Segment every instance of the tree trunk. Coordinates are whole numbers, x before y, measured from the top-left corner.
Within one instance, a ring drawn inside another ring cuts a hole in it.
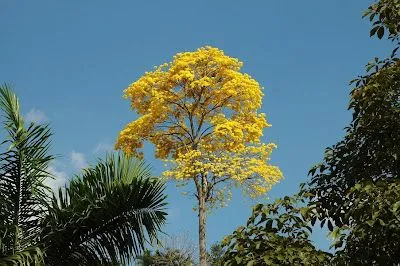
[[[204,190],[203,191],[204,184],[202,184],[201,189],[200,189],[198,194],[199,198],[198,197],[199,205],[199,252],[200,266],[207,266],[207,262],[206,241],[206,194]]]

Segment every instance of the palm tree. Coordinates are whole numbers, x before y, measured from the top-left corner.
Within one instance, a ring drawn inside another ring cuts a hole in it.
[[[191,258],[178,249],[171,249],[167,248],[162,250],[157,250],[153,253],[147,249],[142,255],[138,257],[136,261],[136,265],[145,266],[192,266],[193,262]]]
[[[49,188],[44,184],[45,178],[51,178],[51,174],[47,171],[49,164],[54,157],[48,154],[51,133],[48,125],[36,125],[31,123],[27,128],[20,113],[18,100],[14,93],[6,86],[0,86],[0,107],[4,113],[4,125],[7,135],[1,145],[7,145],[6,149],[0,153],[0,265],[28,265],[32,264],[67,265],[90,265],[128,263],[130,258],[136,256],[143,250],[146,241],[151,243],[157,240],[157,235],[166,218],[165,207],[164,184],[150,176],[150,168],[141,161],[129,158],[122,154],[110,155],[103,160],[99,160],[95,166],[84,170],[82,174],[73,178],[69,185],[59,189],[57,194],[51,193]]]
[[[26,129],[20,112],[18,99],[10,89],[5,86],[0,88],[0,107],[3,112],[3,125],[6,133],[2,146],[8,145],[0,154],[0,252],[0,264],[12,264],[17,261],[21,264],[38,263],[43,260],[43,255],[38,246],[38,235],[42,219],[46,214],[47,189],[43,182],[48,176],[46,170],[53,157],[46,154],[49,148],[51,132],[48,126],[30,124]]]
[[[196,260],[195,255],[196,246],[193,243],[190,237],[187,233],[181,233],[183,234],[169,236],[162,238],[159,245],[155,251],[147,250],[140,256],[136,257],[136,265],[141,266],[188,266],[195,265],[194,261]]]
[[[53,265],[73,265],[80,264],[89,265],[125,263],[129,263],[129,258],[140,253],[144,248],[146,236],[153,243],[156,239],[156,235],[165,220],[166,214],[162,209],[165,205],[163,193],[164,185],[157,180],[151,178],[148,167],[145,167],[143,162],[133,160],[120,153],[115,156],[108,156],[105,161],[99,161],[95,167],[86,169],[82,175],[71,181],[69,188],[59,189],[59,197],[53,197],[52,206],[44,221],[44,227],[41,234],[41,240],[46,248],[46,263]]]

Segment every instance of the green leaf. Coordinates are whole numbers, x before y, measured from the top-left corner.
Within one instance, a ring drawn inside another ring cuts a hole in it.
[[[395,214],[400,207],[400,201],[398,201],[393,205],[392,209],[394,213],[395,211]]]
[[[381,26],[377,31],[377,36],[379,39],[383,39],[381,38],[385,35],[384,34],[385,31],[383,26]]]
[[[311,225],[314,226],[316,222],[317,218],[318,217],[314,216],[311,221]]]
[[[268,265],[272,265],[273,261],[271,259],[269,255],[265,255],[263,258],[263,259],[267,266]]]
[[[323,219],[321,222],[320,226],[322,229],[326,221],[326,219]]]
[[[302,207],[304,208],[300,208],[300,212],[303,217],[306,217],[309,211],[310,210],[306,207]]]
[[[333,231],[333,226],[331,221],[329,219],[328,222],[328,229],[331,231]]]
[[[372,227],[374,225],[375,221],[373,220],[369,220],[365,222],[367,223],[367,224]]]
[[[254,260],[250,260],[247,264],[247,266],[253,266],[255,261]]]
[[[273,220],[269,219],[266,223],[265,228],[268,230],[272,228],[273,224]]]

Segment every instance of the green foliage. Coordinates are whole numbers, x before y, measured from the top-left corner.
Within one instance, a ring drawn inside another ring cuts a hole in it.
[[[52,206],[49,210],[49,214],[46,218],[44,227],[41,233],[43,242],[46,248],[46,262],[55,265],[69,265],[80,263],[92,265],[97,264],[109,264],[117,262],[128,263],[129,258],[140,253],[144,248],[144,243],[146,236],[152,241],[156,241],[156,235],[165,221],[166,213],[164,212],[165,198],[163,194],[164,184],[155,179],[151,179],[149,170],[142,161],[137,161],[121,154],[114,156],[109,156],[103,161],[99,161],[95,167],[86,169],[82,175],[71,181],[69,188],[59,189],[59,197],[53,197]]]
[[[354,86],[351,92],[351,97],[349,109],[353,111],[353,118],[351,123],[346,129],[346,134],[343,139],[333,146],[326,149],[324,161],[310,170],[311,179],[307,189],[310,194],[311,204],[315,205],[318,216],[323,222],[328,221],[328,227],[336,241],[333,245],[337,250],[334,262],[339,265],[398,265],[400,261],[400,227],[397,207],[400,203],[399,184],[400,176],[400,62],[397,53],[399,46],[400,12],[400,0],[381,0],[372,5],[365,14],[373,23],[370,36],[376,35],[381,39],[384,35],[384,31],[388,31],[388,38],[397,43],[390,56],[384,59],[375,58],[367,64],[365,75],[359,77],[351,82]]]
[[[399,25],[400,17],[400,0],[380,0],[370,6],[364,13],[363,17],[368,17],[372,24],[372,28],[370,32],[370,36],[376,35],[380,40],[384,35],[387,30],[389,39],[395,40],[398,36],[400,32],[400,23]]]
[[[39,265],[43,264],[43,254],[40,248],[34,246],[30,246],[24,249],[21,249],[17,251],[15,251],[11,254],[7,249],[6,242],[5,244],[1,238],[0,239],[0,265],[19,265],[23,266],[27,265]]]
[[[189,266],[193,265],[193,262],[189,256],[187,256],[178,250],[176,249],[167,249],[163,251],[156,251],[154,256],[153,257],[153,265],[164,266]]]
[[[226,251],[223,258],[223,265],[324,265],[330,258],[330,254],[322,251],[316,250],[309,238],[309,236],[312,231],[310,218],[313,217],[314,209],[306,206],[303,196],[298,195],[294,197],[287,196],[272,203],[265,205],[259,204],[254,207],[251,217],[248,219],[246,227],[242,226],[238,228],[230,235],[224,239],[223,246]]]
[[[141,266],[151,266],[153,263],[153,255],[151,250],[146,249],[142,254],[136,257],[136,264],[134,265]]]
[[[208,264],[212,266],[218,266],[222,265],[224,252],[223,248],[221,244],[222,243],[217,242],[217,243],[212,244],[210,248],[210,251],[207,256],[208,258]]]
[[[0,107],[3,112],[3,125],[7,135],[2,143],[3,149],[0,156],[0,262],[6,264],[18,263],[22,265],[40,261],[43,255],[37,245],[38,241],[37,236],[42,224],[42,220],[45,214],[48,197],[48,188],[42,183],[49,175],[46,171],[48,164],[54,158],[47,154],[50,144],[51,133],[48,126],[31,124],[26,128],[20,112],[18,99],[8,87],[5,85],[0,87]]]
[[[164,238],[160,239],[158,247],[154,252],[149,250],[145,250],[145,252],[136,258],[136,265],[145,266],[156,266],[160,265],[171,266],[177,265],[178,266],[189,266],[194,265],[194,256],[196,249],[196,247],[187,233],[183,233],[183,234],[168,236]]]
[[[4,128],[8,134],[2,144],[8,146],[0,154],[0,265],[112,265],[129,262],[129,258],[140,253],[144,248],[145,241],[155,242],[158,233],[166,218],[165,208],[164,183],[151,177],[148,167],[141,161],[132,159],[120,154],[101,160],[93,167],[86,169],[83,174],[74,178],[68,187],[62,188],[51,197],[50,189],[44,185],[45,179],[52,176],[46,171],[53,157],[48,154],[51,133],[48,126],[31,124],[27,128],[20,113],[18,99],[10,89],[5,86],[0,88],[0,107],[4,112]]]
[[[346,262],[347,265],[398,265],[400,259],[400,179],[393,182],[382,181],[357,183],[353,188],[349,190],[349,196],[355,199],[354,202],[346,202],[348,211],[345,215],[352,218],[347,226],[339,227],[334,231],[337,240],[334,245],[339,249],[337,253],[337,261]],[[350,230],[350,233],[345,232]]]
[[[137,265],[144,266],[192,266],[193,264],[192,258],[183,252],[178,249],[171,249],[167,248],[162,250],[157,250],[153,253],[147,249],[143,255],[139,256]]]
[[[319,212],[329,217],[339,226],[349,222],[345,215],[348,211],[346,202],[350,202],[354,200],[348,192],[356,183],[364,181],[393,180],[399,178],[400,164],[400,123],[400,107],[399,103],[400,89],[400,65],[398,61],[388,66],[384,67],[377,72],[363,79],[359,86],[353,90],[350,106],[353,110],[353,120],[350,126],[346,129],[347,133],[343,139],[331,147],[326,149],[325,157],[323,162],[310,170],[311,179],[310,186],[310,191],[318,200]]]

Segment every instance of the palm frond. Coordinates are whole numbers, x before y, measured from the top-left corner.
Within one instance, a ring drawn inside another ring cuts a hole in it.
[[[52,265],[71,265],[77,262],[85,264],[105,264],[126,263],[132,258],[144,250],[145,241],[155,241],[158,233],[166,218],[164,189],[166,185],[158,180],[151,178],[149,169],[143,161],[133,159],[121,154],[106,156],[104,161],[100,160],[93,168],[86,169],[82,175],[77,177],[71,181],[70,186],[59,190],[59,195],[53,197],[53,203],[50,213],[46,219],[46,226],[42,233],[47,255],[46,263]]]
[[[0,107],[3,112],[3,126],[7,133],[5,140],[1,143],[8,146],[0,152],[0,233],[8,232],[7,237],[3,239],[4,248],[8,249],[10,253],[24,252],[25,248],[30,247],[32,239],[38,231],[40,226],[39,222],[46,209],[45,203],[48,199],[47,193],[48,189],[43,182],[49,175],[46,171],[47,167],[53,156],[47,155],[50,144],[49,139],[51,135],[49,127],[45,125],[36,125],[32,123],[26,128],[21,114],[18,99],[9,87],[5,85],[0,87]],[[19,253],[21,256],[26,253]]]
[[[0,237],[0,265],[18,265],[25,266],[34,265],[42,265],[43,263],[43,254],[40,248],[35,246],[30,246],[25,248],[25,249],[18,251],[13,254],[9,254],[5,244],[3,240],[4,239]]]

